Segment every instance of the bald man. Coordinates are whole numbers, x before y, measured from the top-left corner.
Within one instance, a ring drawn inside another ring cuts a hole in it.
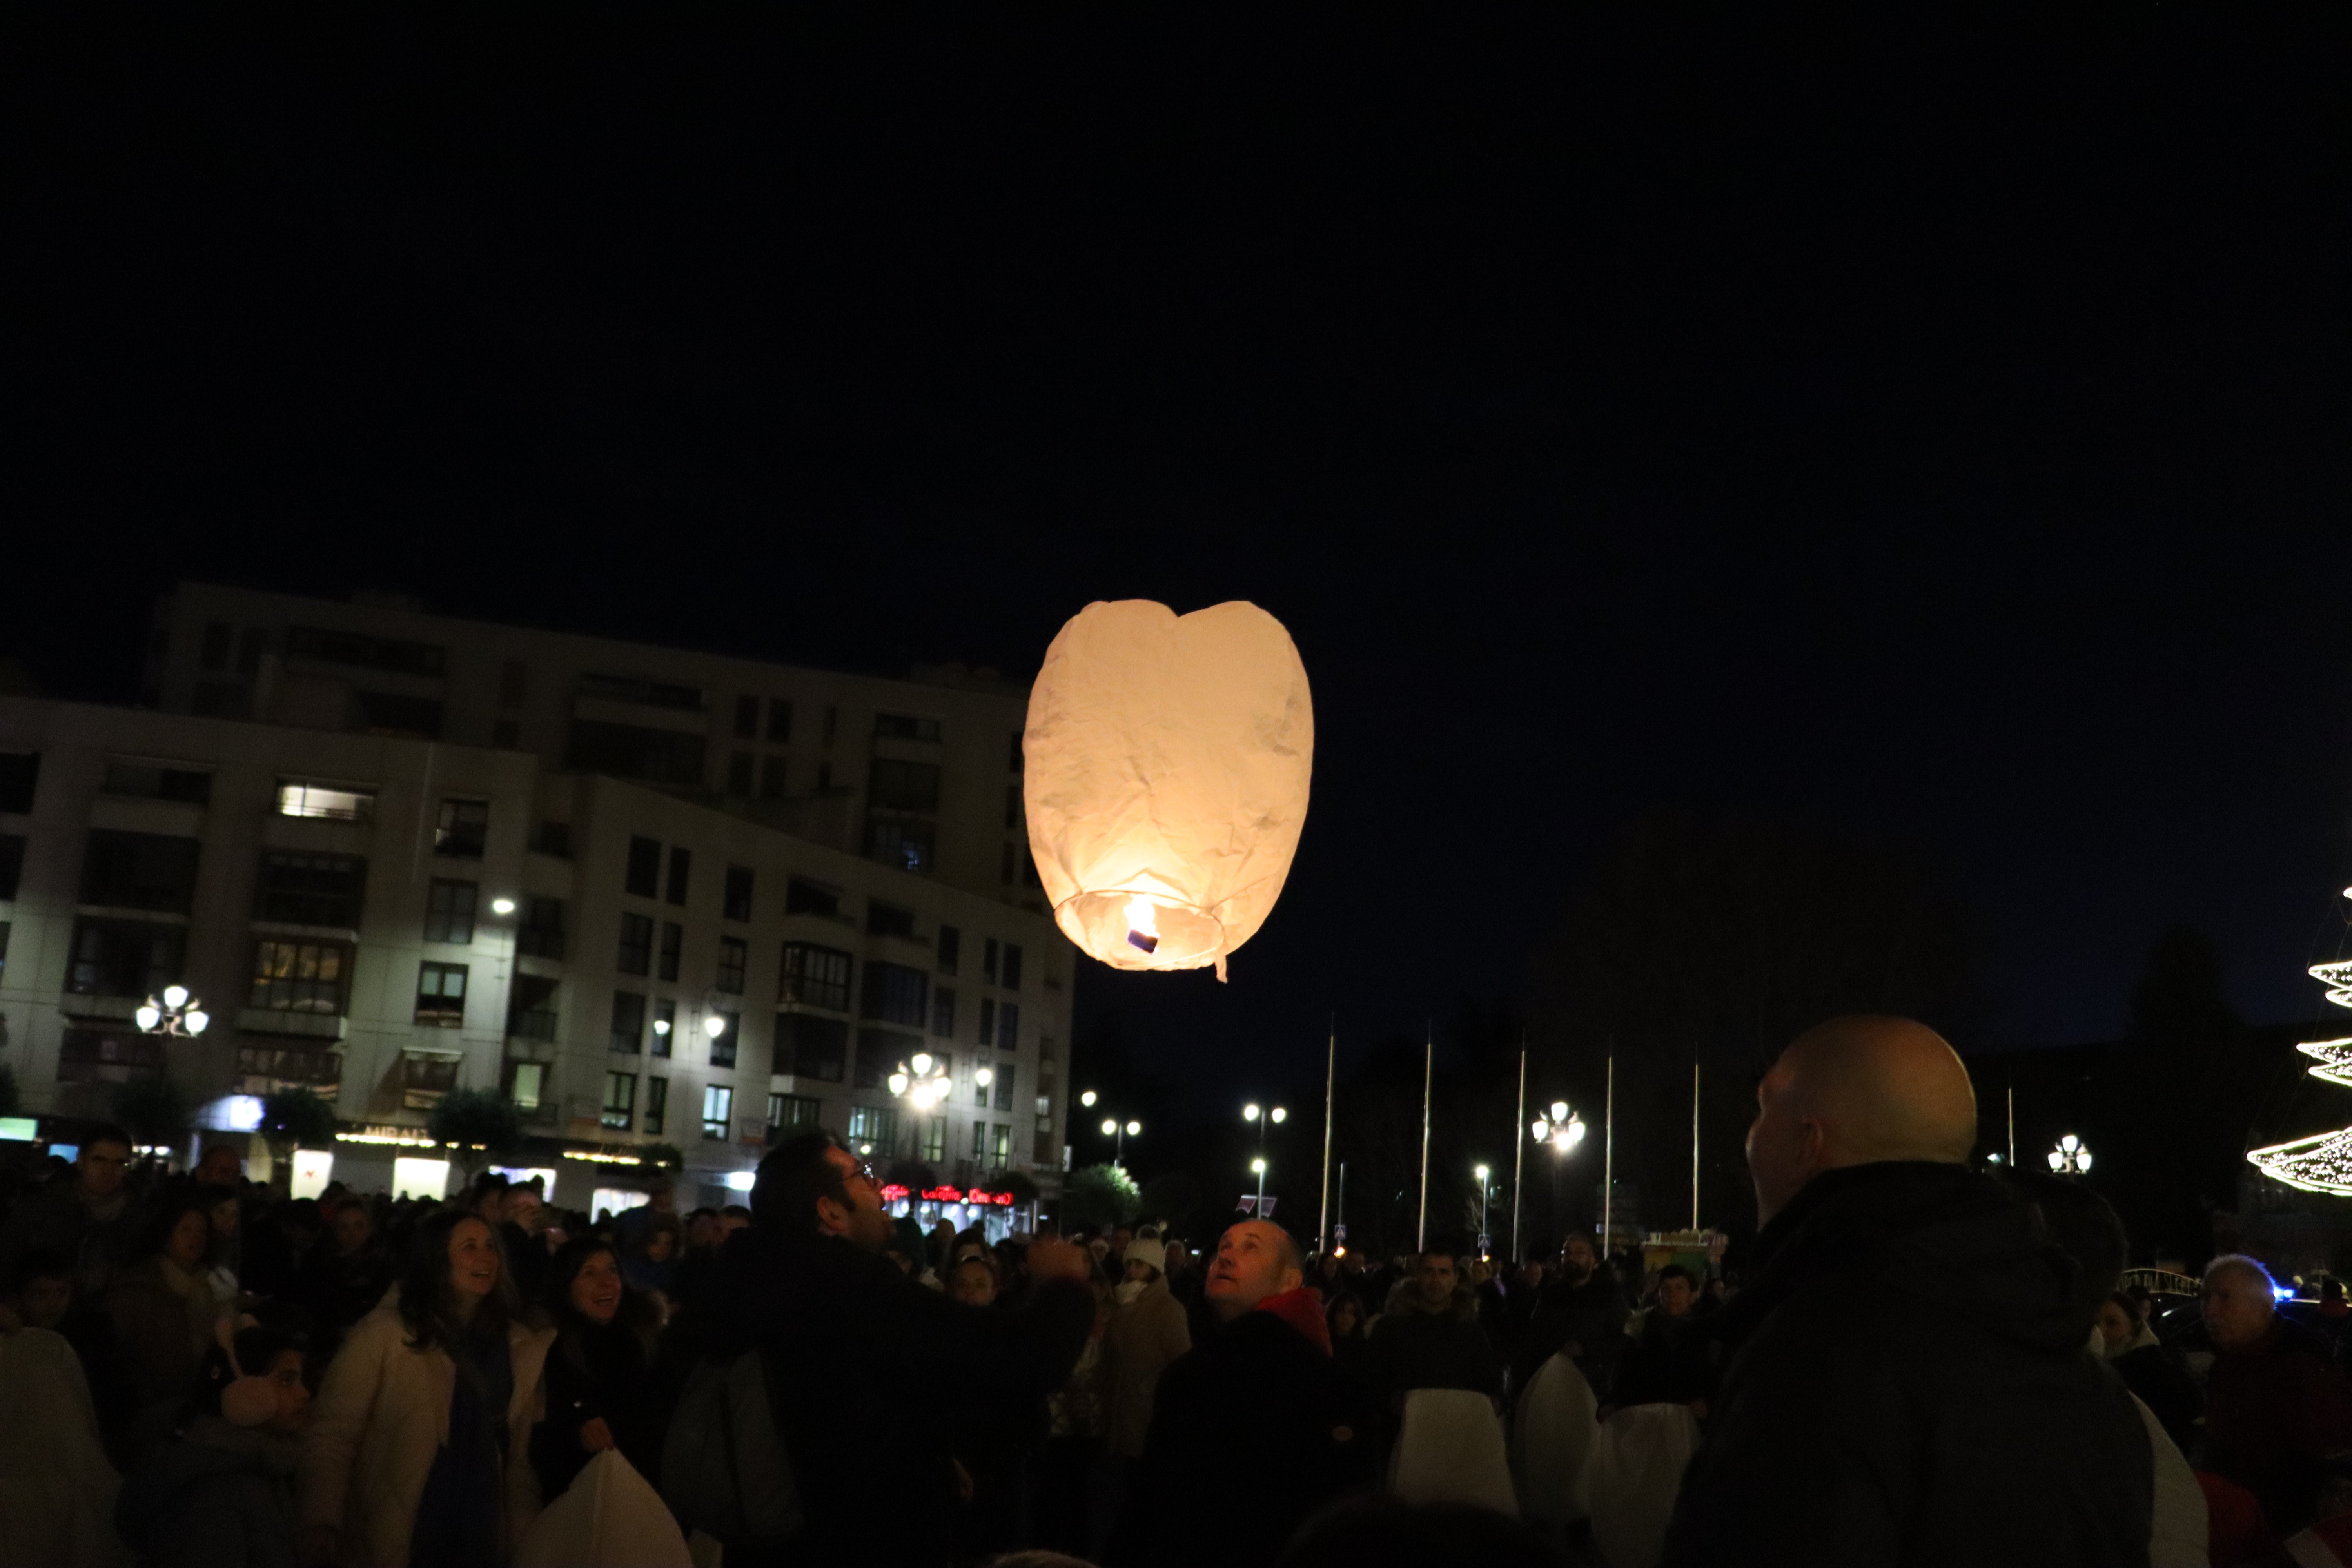
[[[1246,1220],[1227,1228],[1207,1269],[1204,1296],[1220,1326],[1168,1365],[1159,1383],[1142,1456],[1130,1471],[1133,1483],[1104,1560],[1112,1568],[1138,1565],[1268,1564],[1303,1521],[1320,1507],[1374,1479],[1367,1410],[1350,1380],[1334,1364],[1320,1301],[1303,1283],[1301,1257],[1293,1237],[1268,1221]]]
[[[2126,1390],[2087,1351],[2091,1315],[2072,1288],[2074,1264],[2043,1237],[2039,1213],[1968,1166],[1976,1133],[1974,1096],[1965,1067],[1940,1036],[1910,1019],[1858,1016],[1828,1021],[1794,1040],[1762,1080],[1747,1148],[1760,1217],[1748,1285],[1717,1317],[1723,1373],[1701,1448],[1685,1474],[1663,1562],[1676,1568],[1728,1563],[1862,1565],[1936,1564],[2136,1564],[2147,1563],[2154,1480],[2147,1439]]]

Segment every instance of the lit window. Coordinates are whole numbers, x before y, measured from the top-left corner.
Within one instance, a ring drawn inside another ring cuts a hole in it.
[[[277,809],[279,816],[362,822],[371,819],[375,800],[374,791],[282,780],[278,788]]]
[[[702,1137],[707,1141],[725,1141],[729,1134],[729,1125],[731,1116],[732,1089],[727,1086],[709,1085],[704,1089],[702,1118]]]
[[[510,1077],[509,1098],[518,1110],[531,1110],[538,1109],[541,1101],[546,1072],[546,1064],[517,1061],[509,1064]]]
[[[607,1129],[625,1131],[629,1129],[633,1116],[636,1079],[635,1074],[609,1071],[604,1074],[604,1088],[600,1117],[601,1124]]]

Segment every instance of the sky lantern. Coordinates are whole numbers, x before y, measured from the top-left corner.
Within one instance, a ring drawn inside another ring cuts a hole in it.
[[[1181,616],[1157,602],[1135,600],[1090,604],[1056,635],[1032,690],[1024,739],[1024,797],[1034,863],[1060,929],[1085,952],[1117,969],[1171,970],[1212,966],[1225,979],[1226,957],[1257,931],[1279,896],[1296,851],[1307,804],[1314,738],[1307,674],[1287,632],[1272,616],[1246,602],[1223,603]]]

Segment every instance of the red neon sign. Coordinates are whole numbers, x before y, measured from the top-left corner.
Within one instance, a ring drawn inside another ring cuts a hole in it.
[[[959,1190],[950,1185],[922,1190],[921,1198],[928,1202],[1011,1206],[1014,1200],[1010,1193],[990,1193],[981,1189]]]

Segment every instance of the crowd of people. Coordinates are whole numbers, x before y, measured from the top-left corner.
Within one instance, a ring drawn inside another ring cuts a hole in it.
[[[679,1212],[667,1184],[619,1215],[557,1212],[538,1187],[488,1173],[447,1202],[330,1190],[315,1202],[243,1179],[236,1150],[210,1147],[184,1175],[138,1162],[119,1131],[87,1136],[73,1164],[0,1193],[0,1563],[495,1567],[525,1553],[543,1514],[618,1461],[645,1483],[625,1498],[677,1562],[760,1564],[1386,1563],[1421,1540],[1497,1563],[1601,1561],[1601,1545],[1571,1518],[1518,1523],[1473,1506],[1383,1498],[1417,1393],[1480,1397],[1502,1418],[1548,1368],[1573,1368],[1599,1426],[1664,1406],[1700,1434],[1650,1557],[1671,1563],[2253,1563],[2352,1530],[2352,1393],[2338,1359],[2339,1294],[2308,1324],[2283,1314],[2259,1262],[2215,1258],[2194,1311],[2119,1289],[2126,1243],[2113,1211],[2081,1184],[1971,1171],[1975,1110],[1964,1068],[1939,1037],[1903,1020],[1853,1019],[1801,1037],[1765,1079],[1748,1149],[1762,1226],[1740,1279],[1570,1237],[1555,1257],[1499,1267],[1445,1245],[1390,1259],[1307,1253],[1276,1225],[1243,1218],[1195,1252],[1155,1226],[1005,1239],[890,1216],[876,1173],[823,1132],[771,1150],[746,1205]]]

